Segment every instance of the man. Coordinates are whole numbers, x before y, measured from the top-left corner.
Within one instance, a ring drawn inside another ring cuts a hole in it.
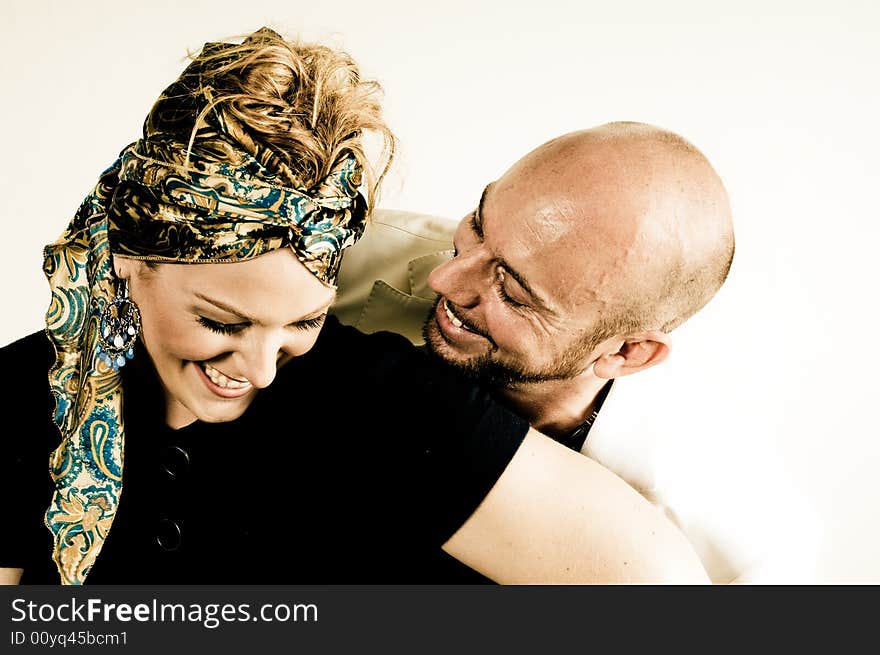
[[[693,145],[672,132],[637,123],[614,123],[556,138],[525,156],[485,190],[476,209],[459,223],[452,237],[453,257],[436,252],[449,243],[449,228],[440,220],[397,213],[380,213],[362,245],[344,262],[336,311],[342,320],[369,332],[389,328],[420,343],[418,324],[422,322],[426,349],[452,366],[491,385],[502,400],[542,432],[606,465],[665,511],[693,542],[712,581],[806,582],[816,550],[817,533],[811,516],[777,479],[779,471],[772,468],[772,481],[762,486],[753,473],[754,461],[715,457],[696,462],[707,450],[679,438],[686,427],[679,418],[639,415],[644,398],[664,391],[641,389],[635,384],[628,404],[625,386],[632,374],[646,371],[665,361],[672,347],[669,333],[705,305],[724,283],[733,258],[734,240],[728,196],[713,167]],[[367,249],[370,262],[383,261],[382,252],[409,265],[371,273],[363,267]],[[714,434],[704,429],[704,439],[711,443]]]

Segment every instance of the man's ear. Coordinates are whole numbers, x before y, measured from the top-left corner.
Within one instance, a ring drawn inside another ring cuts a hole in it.
[[[668,334],[663,332],[654,330],[632,334],[622,337],[622,344],[617,352],[607,353],[596,360],[593,371],[599,378],[612,379],[636,373],[661,363],[668,357],[671,347],[671,340]]]

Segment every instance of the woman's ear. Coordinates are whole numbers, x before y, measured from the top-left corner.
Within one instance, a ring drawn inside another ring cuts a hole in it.
[[[663,332],[654,330],[632,334],[622,338],[623,342],[619,350],[602,356],[594,363],[594,372],[599,378],[610,379],[626,376],[646,369],[661,363],[668,357],[671,347],[671,340],[668,334]]]
[[[135,276],[141,276],[146,272],[144,269],[148,268],[144,261],[114,254],[112,258],[114,272],[117,278],[121,280],[130,280]]]
[[[112,257],[113,269],[116,276],[119,280],[127,280],[131,278],[132,272],[132,266],[133,260],[114,254]]]

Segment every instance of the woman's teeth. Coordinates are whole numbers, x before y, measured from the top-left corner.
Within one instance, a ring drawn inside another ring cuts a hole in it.
[[[454,316],[454,315],[449,308],[446,301],[444,299],[444,309],[446,314],[450,321],[455,327],[460,328],[466,329],[468,328],[463,328],[463,324],[461,320]]]
[[[229,378],[219,371],[206,363],[203,363],[203,369],[212,382],[219,387],[231,389],[241,389],[251,386],[250,381],[240,381]]]

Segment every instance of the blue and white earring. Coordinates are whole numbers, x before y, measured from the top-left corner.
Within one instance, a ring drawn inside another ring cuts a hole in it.
[[[141,320],[139,308],[129,297],[128,282],[124,279],[119,281],[116,297],[105,307],[100,316],[97,355],[104,363],[115,371],[124,366],[127,359],[132,359],[134,354],[133,347],[141,328]]]

